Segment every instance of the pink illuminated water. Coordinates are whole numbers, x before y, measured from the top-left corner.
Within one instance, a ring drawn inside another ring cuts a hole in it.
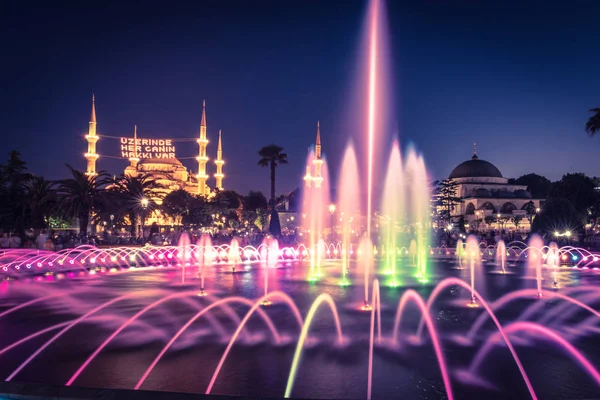
[[[496,263],[501,266],[501,271],[502,273],[506,273],[505,265],[506,261],[506,246],[504,241],[500,240],[497,245],[495,253]]]
[[[342,163],[340,175],[338,182],[338,213],[340,221],[342,236],[341,240],[342,244],[341,254],[342,258],[342,281],[346,281],[346,276],[349,270],[352,250],[352,242],[358,242],[356,233],[359,229],[360,213],[361,209],[360,202],[360,188],[357,182],[359,182],[358,165],[356,155],[353,146],[351,142],[346,149]]]
[[[405,213],[404,197],[406,189],[404,182],[402,159],[398,142],[394,141],[388,164],[387,173],[384,188],[382,210],[382,216],[380,223],[383,233],[382,238],[385,248],[385,265],[386,271],[392,275],[392,285],[396,284],[396,266],[399,261],[399,255],[397,250],[400,246],[398,232],[404,221],[402,220]]]
[[[190,244],[190,240],[189,235],[184,231],[179,238],[178,246],[179,248],[177,256],[179,261],[182,266],[181,271],[181,281],[182,285],[185,284],[185,278],[186,266],[189,262],[191,258]]]
[[[330,192],[330,181],[326,159],[322,157],[318,157],[312,149],[307,158],[305,184],[303,192],[302,207],[302,219],[301,224],[304,231],[308,233],[309,241],[309,251],[311,272],[310,274],[313,279],[322,275],[321,270],[321,265],[325,257],[324,252],[320,251],[319,242],[324,241],[323,234],[325,228],[332,229],[327,222],[331,220],[329,216]]]
[[[529,247],[527,259],[527,268],[530,276],[534,275],[537,285],[538,297],[542,297],[542,273],[543,255],[542,249],[544,245],[542,238],[537,234],[533,234],[530,239],[528,243]]]

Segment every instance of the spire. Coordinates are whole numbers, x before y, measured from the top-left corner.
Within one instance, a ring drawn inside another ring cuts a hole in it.
[[[317,133],[315,147],[316,153],[316,157],[320,159],[321,157],[321,145],[320,126],[320,121],[318,121],[317,124]]]
[[[473,147],[473,153],[472,160],[477,160],[478,158],[477,153],[476,142],[474,142]]]
[[[217,151],[218,155],[218,159],[222,159],[222,140],[221,136],[222,136],[221,130],[219,130],[218,145]]]
[[[203,100],[203,108],[202,113],[201,126],[206,127],[206,102],[207,101]]]
[[[92,107],[90,119],[90,122],[96,123],[96,119],[95,104],[95,97],[93,93],[92,98]]]

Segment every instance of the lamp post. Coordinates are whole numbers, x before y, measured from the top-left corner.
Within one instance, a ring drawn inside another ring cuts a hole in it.
[[[331,204],[329,205],[330,219],[330,226],[331,230],[332,242],[335,238],[334,223],[334,214],[336,210],[336,208],[335,204]]]
[[[141,200],[141,204],[143,209],[143,214],[141,220],[140,229],[141,233],[140,235],[142,238],[143,240],[143,233],[144,219],[146,215],[146,211],[149,203],[149,200],[145,197],[144,196]]]
[[[476,228],[476,233],[478,232],[479,224],[479,219],[480,211],[476,211],[475,213],[476,217],[475,216]]]

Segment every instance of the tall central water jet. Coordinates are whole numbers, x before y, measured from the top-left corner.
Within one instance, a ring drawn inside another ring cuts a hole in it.
[[[378,53],[377,49],[378,45],[378,21],[380,6],[379,0],[372,0],[370,4],[369,33],[370,37],[369,42],[369,80],[368,103],[368,145],[367,190],[367,237],[371,237],[372,196],[373,178],[373,161],[376,111],[377,107],[376,101],[377,91],[377,63]]]

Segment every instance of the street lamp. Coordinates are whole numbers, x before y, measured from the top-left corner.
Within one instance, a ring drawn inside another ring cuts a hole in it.
[[[146,211],[149,204],[149,202],[148,198],[144,197],[141,200],[141,205],[143,209],[143,214],[141,219],[140,230],[140,235],[143,239],[143,232],[144,220],[146,215]]]

